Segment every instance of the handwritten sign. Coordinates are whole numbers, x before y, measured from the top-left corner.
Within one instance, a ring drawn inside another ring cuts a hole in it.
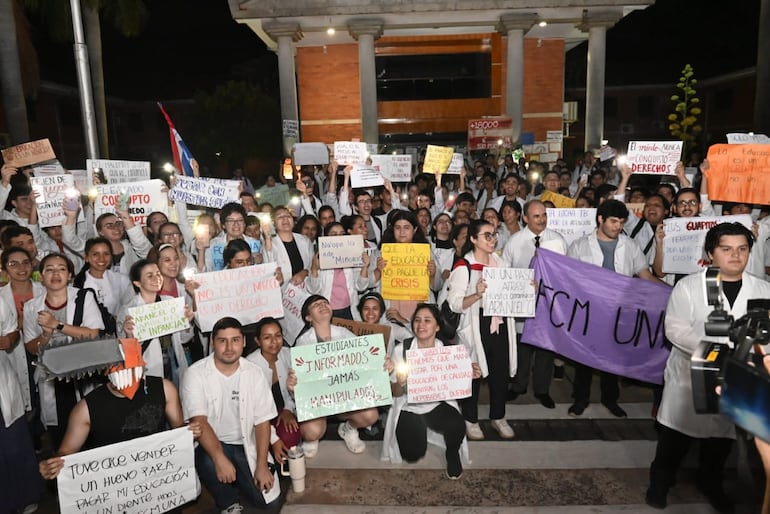
[[[289,188],[287,184],[277,183],[272,187],[264,186],[258,189],[255,193],[256,200],[260,204],[269,203],[275,207],[280,206],[286,206],[289,202]]]
[[[94,213],[95,219],[105,213],[115,213],[115,207],[119,202],[119,198],[122,192],[129,194],[129,214],[134,222],[141,225],[146,225],[146,218],[151,213],[157,211],[168,215],[168,203],[167,194],[162,190],[166,187],[162,180],[156,179],[148,181],[118,184],[96,185],[97,195],[94,205]]]
[[[630,166],[633,173],[642,174],[654,174],[675,175],[675,170],[677,162],[681,160],[682,145],[682,141],[666,141],[658,142],[636,141],[630,141],[628,147],[626,158],[626,162]]]
[[[366,163],[367,155],[367,148],[365,142],[338,141],[334,143],[334,157],[339,165],[360,164]]]
[[[372,165],[378,169],[383,178],[386,178],[392,182],[407,182],[411,181],[412,175],[412,156],[408,154],[398,154],[394,155],[388,154],[383,155],[379,154],[372,154],[370,157],[372,161]]]
[[[232,316],[244,324],[253,323],[266,316],[277,317],[283,316],[280,285],[274,276],[277,263],[267,263],[238,268],[198,274],[193,279],[201,285],[195,292],[197,310],[196,315],[201,331],[208,332],[218,320],[224,316]]]
[[[390,404],[392,400],[389,377],[384,367],[386,353],[381,334],[373,334],[359,337],[290,348],[292,367],[297,376],[297,384],[295,388],[295,399],[297,418],[300,422],[310,419]]]
[[[543,202],[549,201],[554,204],[554,207],[559,208],[575,208],[575,200],[569,197],[546,190],[541,193],[540,200]]]
[[[448,174],[461,174],[464,166],[464,158],[462,153],[453,153],[452,159],[446,172]]]
[[[709,148],[708,155],[709,169],[704,172],[708,179],[708,194],[711,200],[717,201],[738,202],[753,204],[767,204],[770,198],[770,145],[713,145]]]
[[[305,301],[310,295],[304,290],[304,281],[301,288],[290,283],[286,285],[282,297],[283,317],[280,321],[283,331],[284,339],[288,344],[293,345],[305,325],[305,322],[301,315],[301,310]]]
[[[462,344],[421,349],[415,348],[406,351],[406,357],[408,365],[407,386],[407,394],[409,403],[417,403],[434,402],[471,397],[472,392],[471,388],[472,380],[472,365],[466,349]]]
[[[499,268],[486,266],[483,271],[483,277],[488,287],[483,296],[483,308],[485,316],[520,317],[533,317],[535,309],[536,290],[533,286],[534,270],[526,268]]]
[[[160,513],[175,509],[195,499],[199,495],[195,468],[192,432],[186,426],[181,428],[77,453],[64,457],[64,466],[58,477],[59,510],[63,514],[98,514],[109,512],[136,514],[149,512]]]
[[[30,182],[33,189],[39,193],[37,206],[38,216],[38,223],[41,228],[63,225],[65,217],[62,207],[66,191],[74,189],[74,177],[68,174],[37,177],[31,177]]]
[[[100,159],[86,159],[86,168],[89,174],[89,179],[93,179],[93,172],[95,168],[101,168],[108,183],[127,183],[132,182],[147,181],[151,179],[151,173],[150,162],[143,161],[110,160]]]
[[[371,166],[356,164],[351,171],[350,178],[350,183],[352,188],[368,188],[384,185],[383,179],[378,170]]]
[[[442,174],[446,172],[452,160],[454,150],[452,147],[448,147],[433,145],[427,145],[427,148],[423,165],[423,173]]]
[[[327,146],[323,143],[295,143],[293,156],[294,164],[299,166],[304,165],[329,164],[329,154]]]
[[[214,181],[180,175],[176,175],[174,186],[168,193],[169,200],[189,204],[219,209],[227,203],[234,202],[238,202],[240,197],[240,192],[238,188],[237,181],[227,181],[233,184],[222,184]]]
[[[183,330],[188,329],[190,324],[184,313],[185,303],[183,296],[181,297],[128,308],[128,313],[134,320],[134,337],[140,341],[144,341]]]
[[[670,218],[664,220],[663,259],[662,266],[664,273],[688,274],[700,271],[709,265],[704,250],[705,237],[708,230],[721,223],[728,223],[739,222],[751,230],[752,222],[750,214],[742,215],[714,216],[704,216],[685,218]]]
[[[364,243],[363,236],[359,235],[333,236],[327,236],[318,238],[318,246],[319,260],[321,269],[330,269],[352,267],[359,267],[363,266],[362,257],[364,250]]]
[[[424,301],[428,299],[430,280],[427,267],[431,256],[430,245],[417,243],[382,243],[381,254],[387,264],[382,272],[382,295],[384,299],[395,300],[405,300]]]
[[[50,142],[47,138],[21,144],[4,149],[1,152],[5,164],[18,168],[51,160],[57,159]]]
[[[374,334],[382,334],[383,339],[386,350],[387,350],[390,338],[391,328],[390,326],[377,323],[368,323],[341,318],[334,317],[331,321],[332,324],[338,326],[343,327],[349,330],[357,336],[362,336]]]
[[[547,227],[557,232],[563,236],[568,247],[573,242],[583,236],[592,233],[596,227],[596,208],[555,209],[549,208],[546,209],[548,222]]]
[[[766,145],[770,144],[770,137],[764,134],[757,134],[733,133],[729,133],[725,136],[727,136],[728,144],[762,144]]]

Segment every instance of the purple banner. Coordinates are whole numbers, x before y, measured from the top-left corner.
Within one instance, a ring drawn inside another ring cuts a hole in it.
[[[625,276],[540,248],[532,262],[538,289],[535,317],[526,320],[521,340],[597,369],[655,384],[663,384],[663,370],[670,351],[664,342],[664,329],[665,311],[671,288],[642,279]]]

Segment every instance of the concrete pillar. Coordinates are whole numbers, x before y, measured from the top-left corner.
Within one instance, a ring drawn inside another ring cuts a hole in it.
[[[284,23],[270,22],[263,24],[263,28],[270,37],[278,43],[276,51],[278,59],[279,81],[281,112],[282,120],[299,122],[296,80],[295,59],[295,51],[293,43],[298,41],[303,37],[298,23]],[[293,143],[299,140],[298,134],[288,137],[284,133],[284,149],[286,156],[290,154]]]
[[[770,136],[770,0],[762,0],[760,6],[758,44],[757,50],[756,83],[754,121],[753,131]]]
[[[377,144],[379,140],[375,58],[374,41],[382,35],[383,21],[376,19],[357,19],[347,23],[350,35],[358,41],[360,94],[362,129],[362,140],[371,144]]]
[[[516,143],[520,138],[523,124],[524,50],[524,37],[526,33],[538,20],[538,16],[533,13],[529,14],[503,14],[500,19],[499,31],[507,37],[506,87],[505,112],[512,120],[512,140]]]

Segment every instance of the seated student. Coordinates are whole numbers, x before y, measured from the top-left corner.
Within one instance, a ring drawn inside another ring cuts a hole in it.
[[[463,470],[461,461],[469,462],[467,442],[465,438],[465,423],[456,400],[421,403],[409,403],[407,392],[407,382],[408,370],[406,359],[406,350],[431,348],[445,346],[439,338],[440,330],[440,313],[434,304],[418,304],[411,322],[414,337],[402,342],[397,343],[392,355],[391,387],[394,401],[386,425],[383,445],[382,460],[389,460],[393,463],[400,463],[402,459],[408,462],[416,462],[425,455],[428,442],[444,447],[446,460],[446,476],[454,481],[461,477]],[[472,364],[474,378],[481,377],[481,371],[477,364]]]
[[[385,303],[382,297],[378,292],[370,291],[361,296],[357,308],[359,314],[362,322],[390,326],[390,335],[388,341],[384,341],[387,347],[387,354],[389,358],[397,341],[404,341],[404,340],[413,336],[410,328],[399,323],[388,320],[385,315],[386,310]]]

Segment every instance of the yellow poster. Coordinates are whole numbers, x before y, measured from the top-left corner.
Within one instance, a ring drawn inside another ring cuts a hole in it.
[[[553,203],[555,208],[575,208],[575,200],[566,196],[558,194],[548,191],[543,191],[539,199],[543,202],[549,201]]]
[[[428,272],[428,264],[431,257],[430,245],[422,243],[383,243],[381,250],[382,257],[387,263],[382,273],[382,297],[387,300],[418,301],[426,301],[429,297],[429,288],[430,280]]]
[[[427,147],[423,167],[423,173],[442,174],[446,172],[451,162],[455,148],[433,145],[428,145]]]

